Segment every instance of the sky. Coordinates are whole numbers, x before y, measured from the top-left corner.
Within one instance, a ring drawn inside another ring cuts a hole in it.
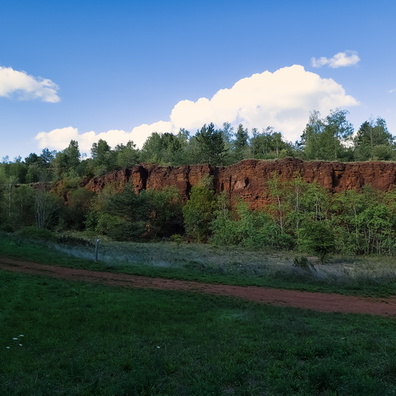
[[[153,131],[177,133],[182,127],[194,134],[203,124],[212,122],[219,127],[226,121],[237,127],[240,122],[247,128],[256,128],[260,131],[270,126],[283,134],[284,139],[293,142],[299,139],[312,111],[317,110],[324,117],[337,108],[349,110],[348,118],[357,130],[364,121],[378,117],[385,118],[390,133],[396,135],[396,53],[394,49],[396,34],[396,4],[393,0],[301,1],[233,0],[168,1],[100,0],[1,0],[0,27],[0,158],[24,158],[33,152],[39,154],[45,148],[58,151],[64,150],[72,139],[79,142],[80,151],[89,155],[92,143],[104,138],[112,147],[133,140],[139,148]]]

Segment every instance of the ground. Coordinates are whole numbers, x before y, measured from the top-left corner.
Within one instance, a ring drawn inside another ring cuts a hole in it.
[[[197,282],[148,277],[117,273],[106,272],[46,265],[0,257],[0,269],[12,271],[77,281],[91,282],[114,286],[133,288],[180,290],[234,297],[277,306],[287,306],[326,312],[355,313],[383,316],[396,316],[396,297],[384,298],[373,298],[349,296],[326,293],[318,293],[257,287],[248,287],[201,283]]]

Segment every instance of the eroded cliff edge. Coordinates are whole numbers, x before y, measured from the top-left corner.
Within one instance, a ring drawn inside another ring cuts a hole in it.
[[[246,202],[252,210],[265,206],[269,202],[267,182],[274,174],[278,175],[280,180],[288,181],[297,176],[310,183],[316,182],[331,192],[339,192],[354,189],[358,190],[365,185],[370,185],[375,189],[388,192],[396,187],[396,162],[357,162],[353,163],[314,161],[307,162],[297,159],[288,158],[280,160],[245,160],[227,167],[213,167],[209,165],[197,165],[174,167],[167,167],[150,164],[137,165],[130,169],[113,172],[90,180],[85,184],[86,188],[92,191],[99,192],[107,185],[111,185],[115,189],[121,191],[125,185],[130,184],[136,193],[146,189],[161,189],[167,186],[172,186],[178,189],[184,199],[188,199],[192,187],[198,184],[206,176],[213,176],[213,181],[216,192],[225,191],[234,203],[238,197]]]

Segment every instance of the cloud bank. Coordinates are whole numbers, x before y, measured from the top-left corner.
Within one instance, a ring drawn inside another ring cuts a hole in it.
[[[352,66],[358,63],[360,59],[356,51],[345,50],[347,51],[337,53],[331,58],[322,57],[318,58],[311,58],[311,66],[318,68],[324,66],[328,66],[331,68],[347,67]]]
[[[71,140],[76,140],[79,144],[79,148],[82,153],[89,154],[93,143],[101,139],[106,141],[110,146],[114,147],[118,144],[125,144],[131,140],[139,147],[142,147],[146,139],[154,132],[163,133],[172,131],[172,127],[170,122],[160,121],[149,125],[144,123],[128,132],[123,130],[111,130],[104,132],[98,133],[91,131],[80,134],[77,128],[70,126],[68,127],[55,129],[49,132],[41,132],[36,135],[35,140],[37,140],[40,148],[47,148],[60,151],[66,148],[69,144]]]
[[[52,103],[59,102],[60,99],[57,93],[59,87],[49,79],[37,78],[31,76],[24,72],[15,70],[9,67],[0,67],[0,97],[11,97],[22,100],[39,100]]]
[[[135,127],[131,131],[115,130],[100,133],[90,132],[80,133],[76,128],[70,127],[40,133],[36,135],[39,147],[60,150],[68,146],[71,139],[78,140],[81,151],[88,153],[93,143],[103,138],[112,146],[132,140],[140,147],[152,132],[168,132],[177,133],[181,127],[194,132],[205,124],[212,122],[219,127],[225,122],[230,122],[234,127],[241,123],[247,128],[256,128],[260,130],[270,126],[281,132],[286,140],[295,141],[300,137],[309,117],[310,111],[317,110],[324,115],[328,114],[331,110],[339,107],[343,108],[359,105],[358,101],[346,93],[343,87],[332,79],[321,78],[318,74],[306,71],[303,66],[295,65],[288,67],[282,68],[274,72],[265,71],[237,81],[231,88],[221,89],[211,98],[201,98],[196,101],[184,100],[177,103],[172,110],[168,121],[160,121],[150,125],[146,124]]]

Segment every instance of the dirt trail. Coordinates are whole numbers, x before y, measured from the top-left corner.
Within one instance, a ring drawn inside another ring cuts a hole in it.
[[[384,298],[372,298],[348,296],[326,293],[317,293],[257,287],[248,287],[212,284],[206,284],[197,282],[155,278],[125,274],[79,269],[46,265],[0,257],[0,269],[70,280],[98,283],[107,285],[134,288],[140,288],[168,290],[183,290],[225,296],[231,296],[262,303],[278,306],[287,306],[326,312],[355,313],[368,314],[382,316],[396,316],[396,297]]]

